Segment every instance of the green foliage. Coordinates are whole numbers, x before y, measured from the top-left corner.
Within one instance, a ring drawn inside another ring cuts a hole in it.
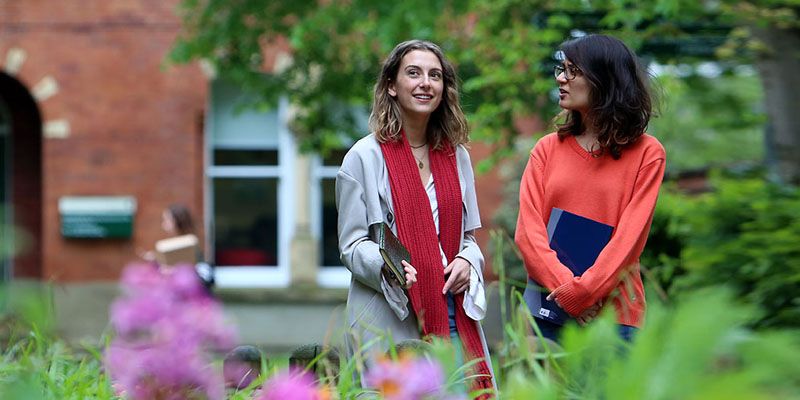
[[[0,367],[0,375],[4,381],[8,395],[0,395],[3,398],[77,399],[95,398],[108,399],[116,398],[110,380],[103,374],[101,361],[94,356],[77,355],[60,342],[51,342],[32,331],[28,339],[17,343],[14,347],[8,350]],[[28,394],[23,397],[13,397],[12,393],[17,393],[21,391]]]
[[[612,312],[608,312],[585,328],[569,325],[564,333],[563,346],[536,339],[533,333],[538,330],[527,311],[520,309],[520,297],[513,294],[512,307],[504,310],[505,343],[492,354],[502,399],[714,399],[800,399],[800,343],[795,331],[768,329],[753,331],[747,327],[757,316],[756,310],[728,290],[712,289],[688,291],[670,305],[651,300],[646,328],[638,332],[633,343],[622,342],[618,335]],[[100,352],[92,346],[77,354],[58,339],[42,334],[34,324],[15,325],[13,338],[7,341],[0,360],[0,399],[117,399],[112,384],[102,368]],[[374,392],[362,389],[354,377],[362,366],[358,359],[342,360],[337,374],[322,373],[319,377],[321,384],[329,387],[331,398],[356,398],[361,395],[372,396]],[[427,354],[443,366],[446,378],[445,386],[452,389],[462,386],[471,364],[456,365],[453,346],[438,340],[426,347]],[[262,358],[262,375],[248,389],[228,392],[228,399],[251,399],[258,394],[257,388],[286,367],[285,362],[271,363]],[[500,252],[507,240],[495,232],[496,247]],[[390,356],[397,357],[397,351],[391,349]],[[2,327],[10,327],[6,319]],[[508,283],[501,279],[501,288]]]
[[[763,329],[755,332],[747,327],[759,317],[756,308],[720,285],[709,288],[686,291],[669,304],[654,300],[649,301],[646,326],[637,332],[632,343],[621,341],[611,308],[607,308],[601,317],[584,328],[568,324],[564,333],[562,347],[532,335],[537,328],[525,307],[513,306],[507,318],[504,346],[492,355],[501,359],[502,399],[539,399],[707,399],[800,399],[800,368],[795,361],[800,355],[800,343],[795,331]],[[512,304],[523,303],[518,294]]]
[[[376,3],[364,0],[319,2],[315,1],[277,2],[262,0],[224,1],[215,0],[186,0],[180,7],[185,29],[169,56],[173,62],[185,62],[200,59],[210,62],[220,77],[241,85],[257,94],[259,104],[274,105],[284,95],[294,107],[292,130],[300,138],[302,149],[329,150],[340,145],[342,136],[363,137],[365,127],[359,120],[371,102],[372,86],[379,72],[381,61],[398,42],[412,38],[433,39],[448,50],[454,47],[450,31],[455,26],[461,26],[465,15],[464,2],[414,0],[410,1]],[[267,47],[279,48],[286,45],[290,46],[291,60],[272,73],[273,65],[264,65],[263,49]]]
[[[2,342],[14,339],[17,335],[24,334],[29,330],[36,330],[40,336],[53,337],[55,324],[53,310],[54,310],[52,289],[50,285],[32,281],[17,280],[0,285],[0,346],[5,346]]]
[[[722,50],[726,52],[735,51],[737,45],[743,45],[739,50],[749,50],[750,54],[757,55],[759,50],[764,50],[763,44],[757,44],[757,40],[753,39],[750,30],[754,28],[763,28],[772,26],[781,29],[791,30],[800,27],[800,4],[795,0],[765,0],[745,1],[727,0],[719,3],[719,10],[730,18],[743,22],[742,30],[731,36],[730,40]]]
[[[0,203],[0,261],[26,252],[31,248],[33,241],[31,235],[25,231],[11,224],[6,219],[7,205]],[[2,270],[0,274],[4,273]]]
[[[800,327],[800,246],[800,189],[775,185],[758,178],[727,177],[717,176],[712,181],[713,191],[699,196],[685,196],[668,190],[663,192],[658,205],[651,236],[643,262],[653,267],[674,298],[702,287],[714,286],[723,283],[731,286],[736,296],[744,302],[760,306],[763,315],[757,320],[757,326],[775,326]]]
[[[796,5],[792,0],[747,2],[726,1],[711,3],[688,0],[610,1],[577,2],[568,0],[436,1],[415,0],[377,3],[365,0],[276,2],[265,0],[183,0],[180,10],[184,28],[169,57],[174,62],[205,60],[215,67],[217,74],[255,92],[261,104],[274,104],[284,95],[295,108],[291,128],[301,139],[302,148],[326,151],[340,144],[342,136],[360,137],[365,132],[358,115],[371,103],[372,87],[382,61],[395,44],[414,37],[438,42],[457,66],[463,82],[463,102],[476,138],[496,146],[491,161],[508,156],[518,134],[515,124],[517,117],[537,115],[548,121],[557,112],[555,102],[547,100],[554,86],[551,69],[555,47],[577,31],[610,33],[621,38],[644,55],[668,63],[715,61],[710,51],[732,33],[728,54],[734,54],[739,45],[753,36],[746,30],[730,30],[736,23],[747,24],[755,15],[759,20],[788,22]],[[273,71],[273,64],[265,65],[264,47],[288,47],[292,62]]]
[[[667,167],[670,172],[704,168],[713,165],[724,165],[743,162],[759,163],[763,158],[764,148],[763,127],[766,120],[761,104],[763,96],[758,78],[753,73],[728,71],[717,77],[709,78],[694,74],[679,78],[672,69],[658,76],[655,83],[664,95],[660,97],[660,113],[652,120],[648,131],[659,139],[667,150],[668,160]]]
[[[0,398],[17,399],[61,399],[114,398],[109,380],[101,373],[101,362],[98,350],[90,347],[84,348],[85,354],[76,354],[61,342],[55,339],[52,297],[52,288],[48,285],[30,282],[19,282],[15,281],[0,287],[0,348],[2,352],[0,362]]]

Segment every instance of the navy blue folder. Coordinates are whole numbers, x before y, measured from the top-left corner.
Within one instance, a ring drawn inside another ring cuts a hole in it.
[[[553,207],[548,223],[547,229],[550,248],[555,251],[560,262],[569,268],[575,276],[579,276],[592,266],[600,253],[610,240],[614,227],[558,208]],[[533,316],[562,326],[571,317],[553,301],[545,300],[548,294],[541,286],[529,278],[523,297]]]

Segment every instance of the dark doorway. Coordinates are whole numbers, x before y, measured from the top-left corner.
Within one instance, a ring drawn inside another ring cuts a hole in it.
[[[18,251],[14,257],[1,256],[0,265],[4,279],[13,278],[41,278],[42,194],[42,122],[37,104],[25,86],[11,76],[0,72],[0,156],[2,160],[0,164],[0,201],[3,205],[4,237],[5,244],[11,243]],[[10,224],[16,228],[11,230]]]

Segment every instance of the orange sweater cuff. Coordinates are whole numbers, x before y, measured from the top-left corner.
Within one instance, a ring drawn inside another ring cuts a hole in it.
[[[578,316],[587,308],[592,304],[586,304],[588,296],[588,293],[579,285],[573,280],[561,286],[558,290],[557,299],[563,309],[569,314],[574,317]]]

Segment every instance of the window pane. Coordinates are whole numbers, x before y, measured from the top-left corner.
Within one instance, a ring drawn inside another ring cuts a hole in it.
[[[214,165],[219,166],[274,166],[278,165],[278,150],[255,150],[221,149],[214,149]]]
[[[276,266],[278,262],[278,209],[277,204],[278,178],[217,178],[213,180],[214,202],[214,250],[215,257],[214,264],[218,266]]]
[[[330,151],[325,157],[324,156],[322,161],[324,166],[341,166],[344,157],[348,150],[349,149],[338,149]]]
[[[322,188],[322,213],[322,232],[321,239],[322,255],[321,260],[322,266],[341,266],[341,262],[339,256],[337,226],[337,212],[335,202],[335,178],[326,178],[321,180]]]
[[[242,105],[253,101],[252,96],[248,96],[245,91],[233,84],[220,80],[215,80],[212,84],[212,114],[213,122],[211,126],[212,130],[212,142],[214,146],[241,147],[278,148],[278,133],[280,125],[277,111],[273,109],[264,111],[259,109],[247,108]]]

